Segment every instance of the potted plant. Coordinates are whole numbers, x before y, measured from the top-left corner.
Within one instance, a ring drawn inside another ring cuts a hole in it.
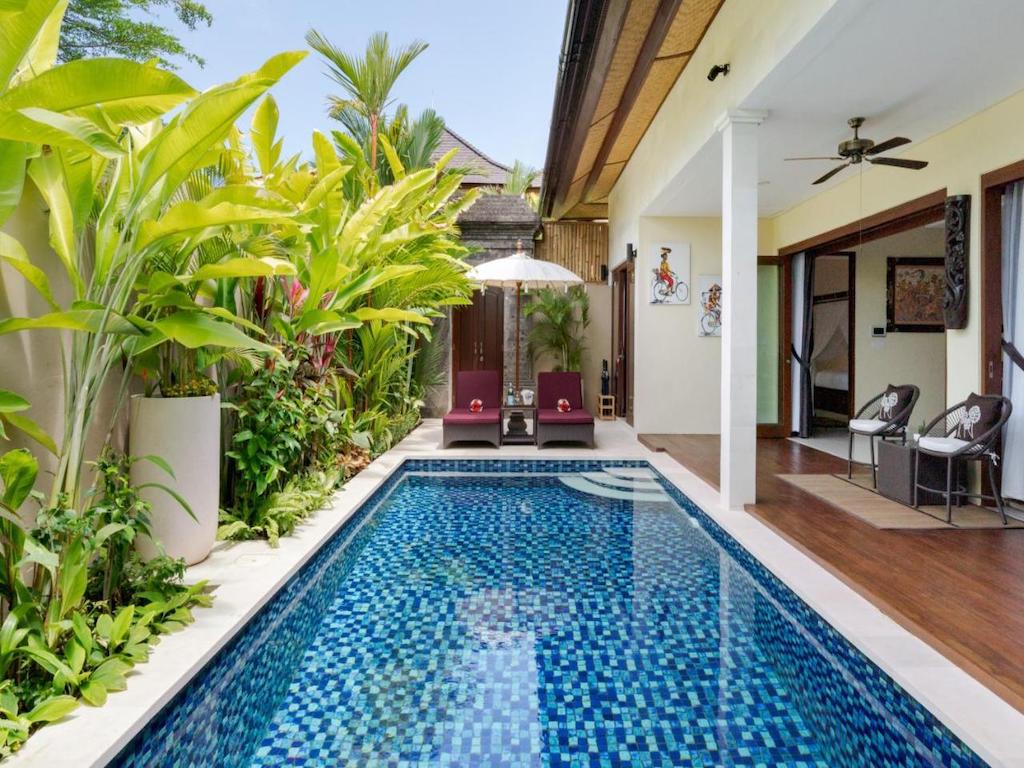
[[[159,373],[155,378],[144,362],[151,358],[143,356],[136,367],[147,385],[144,393],[132,396],[130,408],[129,454],[136,457],[159,456],[174,472],[170,479],[158,463],[137,461],[131,464],[131,481],[151,508],[151,538],[144,536],[137,538],[137,548],[148,559],[164,553],[173,558],[182,558],[190,565],[206,559],[216,539],[219,509],[220,451],[220,397],[217,384],[199,368],[209,362],[201,349],[191,350],[172,344],[165,344],[155,350]],[[157,484],[167,485],[175,494],[163,492]]]

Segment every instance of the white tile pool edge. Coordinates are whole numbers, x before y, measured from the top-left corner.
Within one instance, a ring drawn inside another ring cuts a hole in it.
[[[748,513],[721,509],[718,492],[666,455],[649,451],[634,440],[624,426],[606,430],[607,440],[598,439],[598,449],[543,450],[530,447],[436,451],[437,425],[428,421],[396,448],[377,459],[332,498],[331,503],[273,551],[259,541],[219,546],[208,560],[188,570],[188,580],[208,579],[218,584],[214,608],[196,610],[196,623],[181,632],[164,637],[149,661],[131,674],[127,691],[112,695],[104,708],[81,707],[64,722],[42,729],[6,764],[20,768],[102,766],[119,752],[316,552],[407,459],[547,459],[646,460],[811,607],[989,763],[995,766],[1024,766],[1024,715],[903,627]]]

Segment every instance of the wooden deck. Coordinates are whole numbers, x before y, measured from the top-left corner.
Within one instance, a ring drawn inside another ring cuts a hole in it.
[[[778,479],[776,474],[845,472],[845,461],[788,440],[758,440],[757,502],[746,509],[880,608],[1019,709],[1024,711],[1024,530],[972,530],[898,531],[877,529]],[[651,449],[662,450],[710,484],[718,487],[719,445],[718,435],[642,435],[639,440]]]

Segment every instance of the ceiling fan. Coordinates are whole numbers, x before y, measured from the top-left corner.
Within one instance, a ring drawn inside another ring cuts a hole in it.
[[[823,183],[850,165],[858,164],[864,161],[873,164],[884,165],[915,170],[923,169],[929,164],[925,161],[897,158],[877,157],[881,153],[908,144],[911,140],[904,137],[894,137],[877,144],[872,140],[859,137],[859,128],[866,122],[864,117],[855,117],[848,120],[848,124],[854,131],[853,138],[842,142],[838,146],[836,156],[784,158],[788,161],[803,160],[828,160],[845,161],[840,165],[834,168],[813,182],[814,185]]]

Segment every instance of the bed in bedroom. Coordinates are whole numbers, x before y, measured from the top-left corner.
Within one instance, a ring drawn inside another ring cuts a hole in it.
[[[813,385],[814,389],[813,398],[815,415],[833,419],[849,417],[850,411],[849,341],[844,308],[836,307],[833,303],[828,309],[841,309],[830,316],[823,312],[824,317],[818,317],[819,307],[816,306],[816,334],[821,330],[823,342],[812,357]]]
[[[831,414],[844,415],[849,415],[849,376],[848,371],[819,370],[814,373],[814,402],[815,412],[825,411]]]

